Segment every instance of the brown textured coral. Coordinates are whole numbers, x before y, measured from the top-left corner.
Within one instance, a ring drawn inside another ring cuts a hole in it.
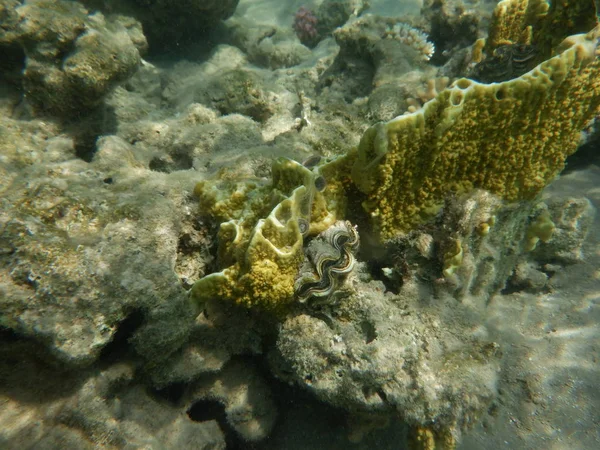
[[[476,188],[483,188],[509,201],[534,198],[563,168],[565,158],[577,149],[580,131],[595,114],[600,104],[599,62],[595,55],[599,28],[587,34],[571,37],[562,44],[563,53],[541,64],[529,73],[508,82],[486,85],[464,79],[459,80],[416,113],[399,117],[389,122],[373,126],[363,136],[352,173],[353,181],[366,196],[363,205],[381,238],[386,240],[411,229],[429,219],[437,212],[447,192],[464,192]]]

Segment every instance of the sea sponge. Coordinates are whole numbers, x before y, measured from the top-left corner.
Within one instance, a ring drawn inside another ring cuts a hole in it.
[[[486,85],[462,78],[415,113],[398,117],[386,123],[376,124],[366,131],[359,145],[357,157],[352,170],[352,180],[366,197],[362,203],[364,210],[369,214],[375,230],[383,241],[410,230],[430,219],[439,211],[443,200],[449,192],[467,192],[475,188],[485,189],[508,201],[533,199],[564,167],[565,158],[576,150],[582,129],[597,113],[600,102],[599,62],[596,55],[600,26],[588,33],[567,38],[557,50],[562,52],[518,78],[505,82]]]
[[[539,242],[546,243],[552,238],[556,227],[552,220],[548,211],[544,209],[530,225],[526,234],[525,251],[530,251],[534,250]]]

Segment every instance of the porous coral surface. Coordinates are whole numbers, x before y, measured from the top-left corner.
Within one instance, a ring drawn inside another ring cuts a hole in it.
[[[600,86],[597,75],[599,65],[595,57],[598,29],[588,34],[566,40],[562,52],[519,78],[504,83],[485,85],[466,79],[460,79],[417,112],[375,126],[366,132],[361,142],[353,172],[353,180],[367,196],[363,206],[383,240],[406,231],[434,216],[441,206],[441,200],[448,191],[463,192],[476,188],[483,188],[509,201],[534,198],[564,167],[565,158],[577,149],[581,129],[593,118],[600,103]]]

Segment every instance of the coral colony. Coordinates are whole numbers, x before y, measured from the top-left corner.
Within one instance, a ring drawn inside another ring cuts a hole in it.
[[[316,38],[318,34],[317,28],[316,28],[318,20],[313,11],[303,6],[302,5],[296,13],[294,17],[293,29],[301,42],[304,43],[310,42]]]

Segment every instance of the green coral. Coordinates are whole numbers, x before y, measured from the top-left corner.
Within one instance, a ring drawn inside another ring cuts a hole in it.
[[[594,117],[600,104],[600,83],[597,75],[600,65],[595,55],[599,30],[595,29],[586,35],[575,36],[562,43],[563,51],[517,79],[488,85],[461,78],[417,112],[371,127],[362,138],[352,172],[352,179],[365,196],[362,204],[380,238],[384,241],[409,231],[432,218],[439,210],[449,192],[462,193],[477,188],[485,189],[508,201],[533,199],[560,171],[567,156],[576,151],[582,128]]]
[[[245,239],[243,230],[233,221],[224,223],[221,228],[220,237],[229,237],[223,243],[228,257],[221,256],[220,260],[234,263],[222,271],[203,278],[194,284],[191,294],[192,300],[200,307],[210,298],[225,298],[247,306],[260,306],[270,310],[275,310],[290,302],[293,297],[293,287],[298,268],[304,257],[302,248],[303,242],[298,220],[301,216],[300,206],[307,190],[302,185],[294,191],[291,197],[284,200],[276,206],[267,218],[259,220],[251,232],[249,239]]]
[[[445,252],[443,260],[443,273],[446,278],[451,277],[454,273],[461,265],[463,261],[464,254],[462,246],[462,243],[460,239],[456,239],[453,243],[451,247]]]

